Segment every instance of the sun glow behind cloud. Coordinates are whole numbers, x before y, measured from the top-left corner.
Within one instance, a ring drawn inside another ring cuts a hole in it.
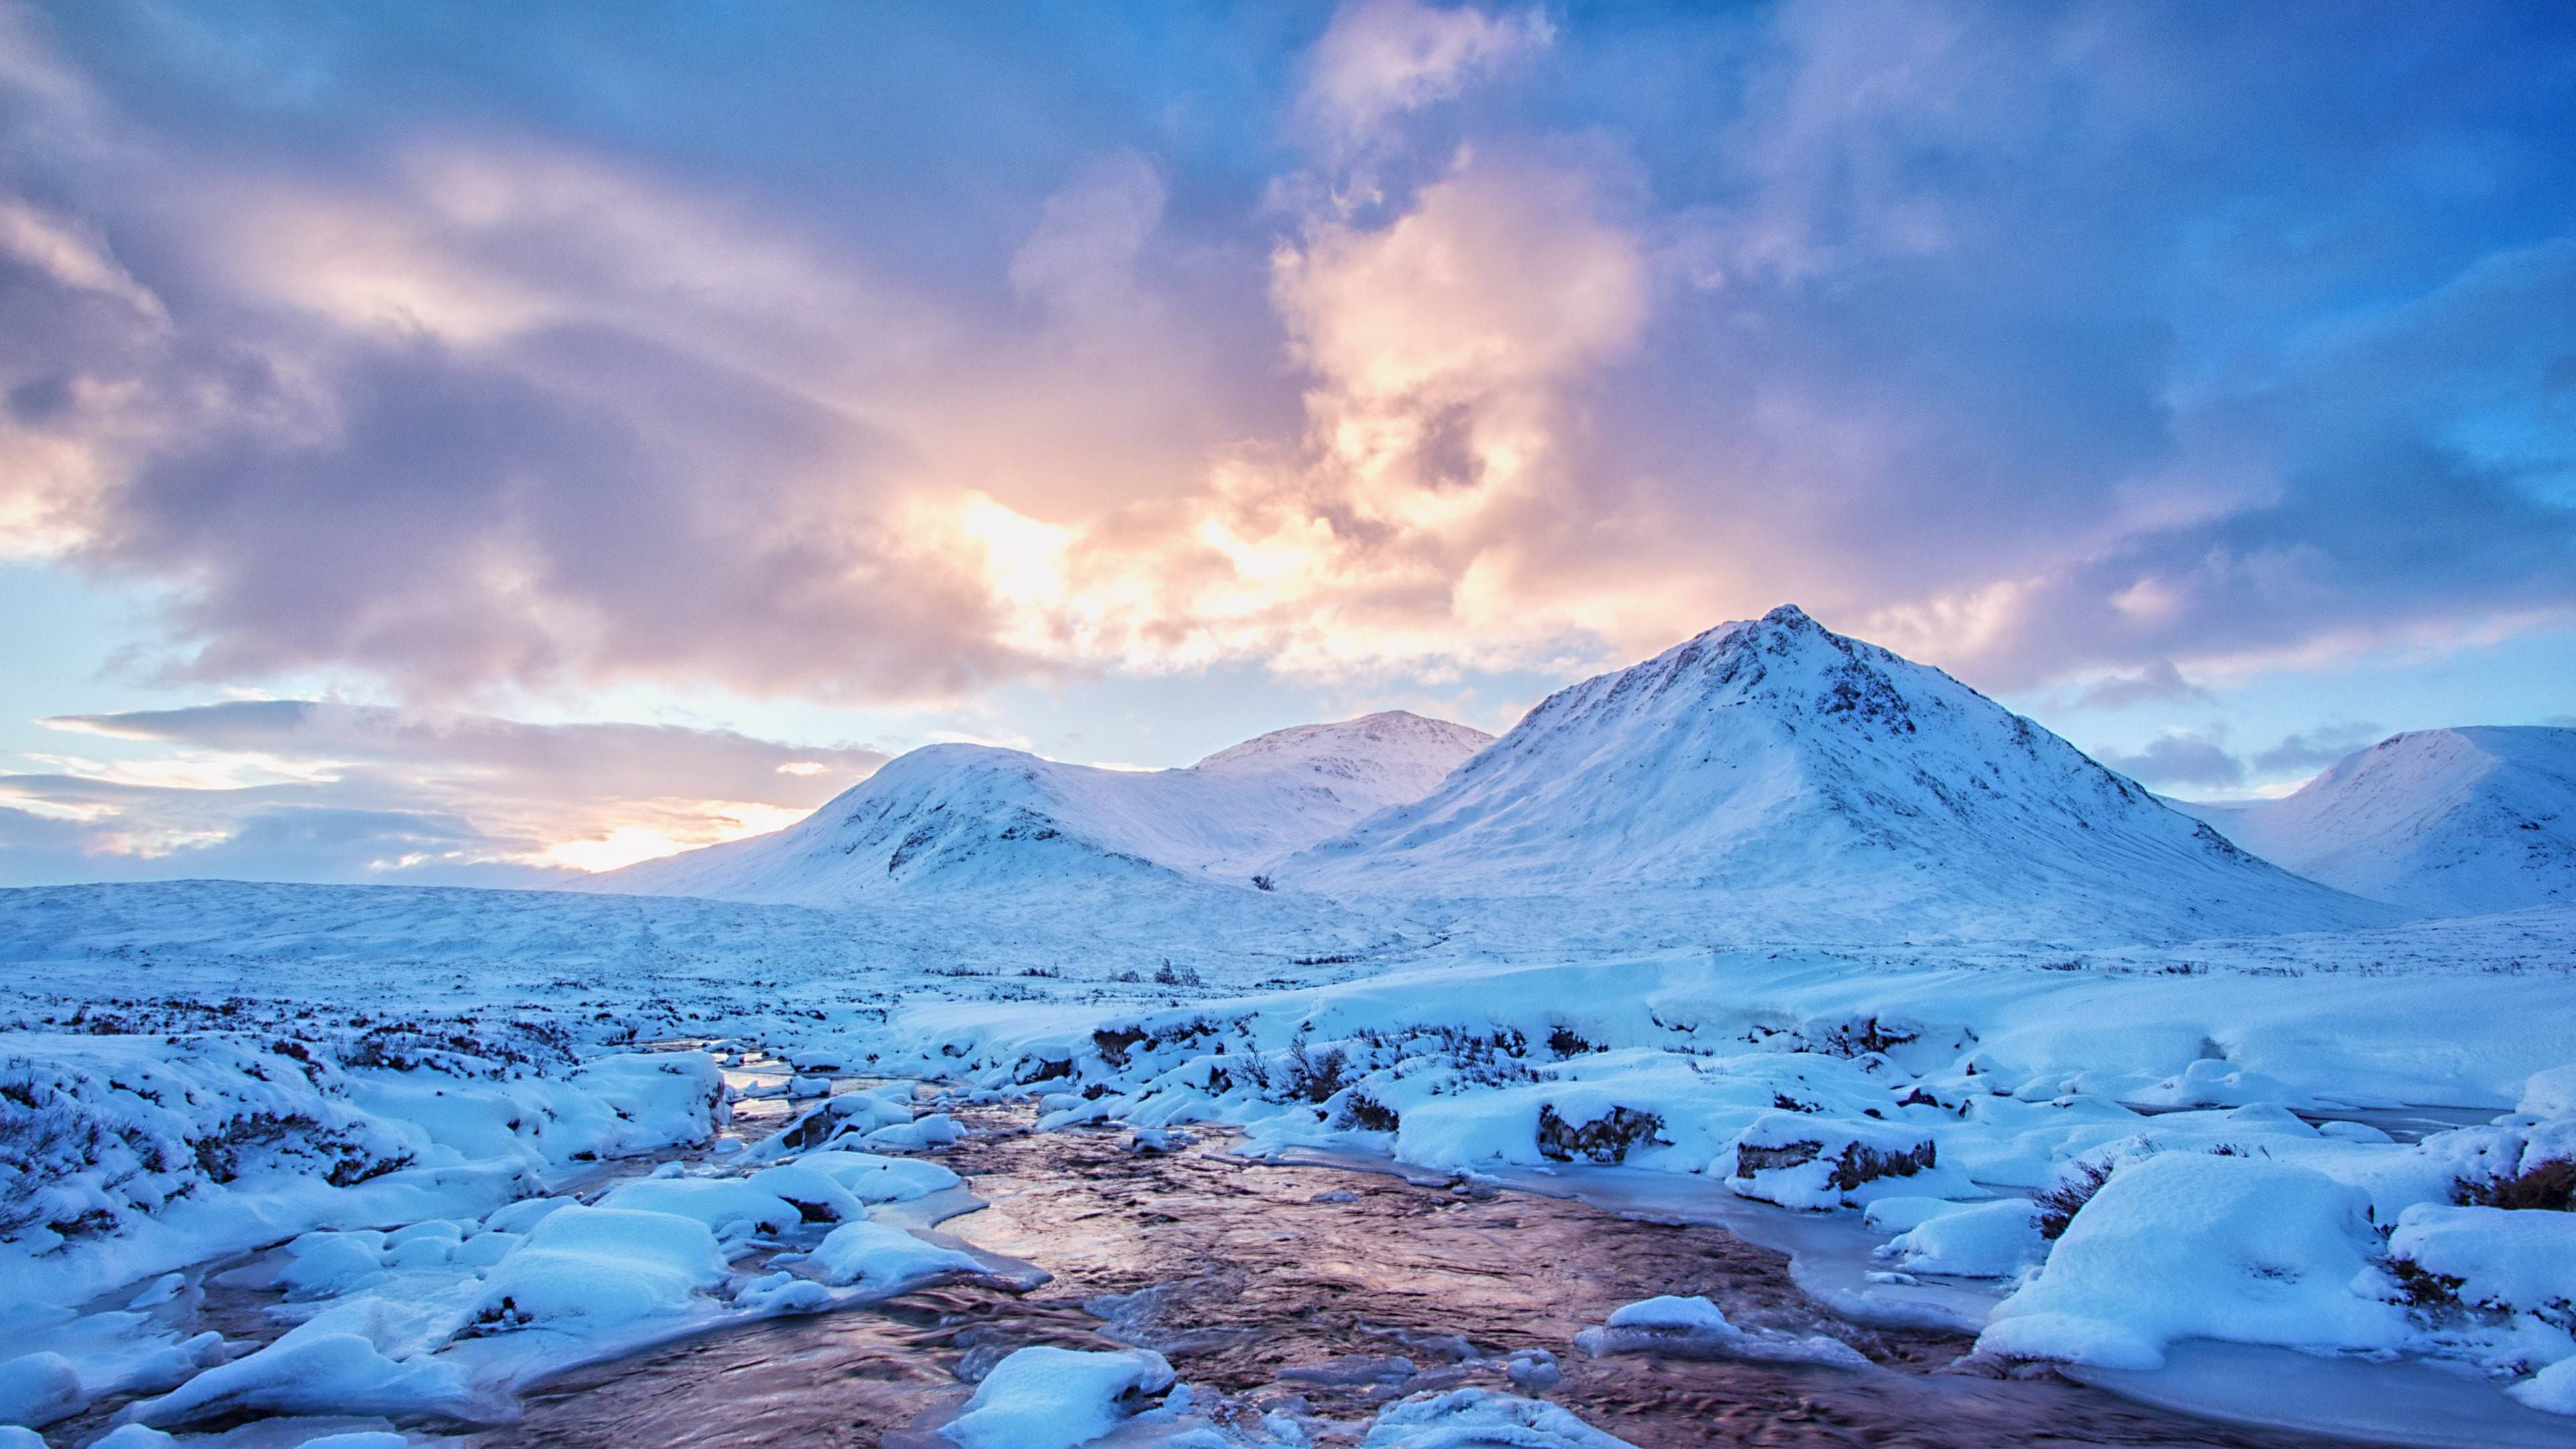
[[[2108,679],[2224,680],[2570,629],[2576,529],[2564,402],[2576,273],[2565,94],[2492,57],[2576,49],[2555,23],[2503,11],[2364,27],[2319,12],[1784,3],[1590,15],[1515,5],[1356,0],[1324,13],[1028,14],[1007,25],[929,11],[755,12],[671,33],[569,9],[422,20],[436,84],[389,84],[370,21],[196,20],[111,0],[78,9],[1,8],[0,552],[153,591],[119,666],[158,689],[340,693],[448,713],[531,703],[568,715],[607,691],[899,718],[901,739],[1032,736],[996,699],[1228,674],[1354,709],[1424,689],[1514,696],[1787,600],[1991,687],[2095,699]],[[612,811],[509,771],[468,789],[444,752],[473,731],[392,758],[269,746],[21,767],[79,777],[28,806],[56,825],[106,820],[115,787],[193,811],[264,788],[357,803],[333,824],[386,859],[597,860],[716,837],[784,798],[738,782],[687,790],[620,775]],[[724,97],[728,124],[687,131],[594,105],[605,62],[676,99]],[[848,761],[760,756],[768,783],[847,783]],[[2131,711],[2212,698],[2183,688],[2125,694]],[[1067,747],[1127,759],[1146,750],[1126,736]],[[2124,723],[2136,751],[2173,721]]]

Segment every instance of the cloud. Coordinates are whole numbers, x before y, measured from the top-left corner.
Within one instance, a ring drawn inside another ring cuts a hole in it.
[[[2340,721],[2285,736],[2278,745],[2254,755],[2250,762],[2255,771],[2269,773],[2313,770],[2331,765],[2382,737],[2382,726],[2367,721]]]
[[[1389,118],[1458,96],[1476,75],[1490,73],[1549,46],[1556,33],[1542,12],[1535,9],[1500,16],[1472,6],[1437,7],[1414,0],[1351,0],[1340,7],[1312,53],[1305,104],[1342,145],[1354,144]]]
[[[2161,736],[2137,753],[2104,752],[2098,757],[2107,767],[2151,785],[2227,787],[2242,783],[2246,771],[2242,762],[2211,740],[2185,733],[2171,733]]]
[[[2155,661],[2134,674],[2110,676],[2085,687],[2071,700],[2072,709],[2117,709],[2148,702],[2207,702],[2211,697],[2208,691],[2185,678],[2170,659]]]
[[[632,681],[884,704],[956,699],[1024,677],[1255,663],[1297,678],[1575,668],[1621,661],[1784,600],[2000,689],[2082,679],[2085,708],[2144,702],[2289,662],[2576,625],[2576,469],[2565,381],[2576,340],[2576,189],[2565,88],[2489,56],[2568,53],[2551,20],[2508,9],[2360,27],[2302,10],[1814,4],[1608,16],[1382,2],[1344,5],[1321,30],[1266,12],[992,26],[930,12],[846,11],[829,45],[757,16],[684,40],[545,11],[405,32],[439,63],[401,65],[372,20],[206,24],[111,3],[12,23],[0,84],[0,546],[145,586],[171,602],[133,667],[165,679],[276,688],[316,675],[456,708]],[[631,107],[633,92],[726,103]]]
[[[49,719],[69,736],[167,746],[167,753],[137,762],[84,759],[76,743],[49,761],[53,772],[0,775],[0,810],[19,816],[0,855],[0,877],[16,885],[52,880],[242,874],[271,879],[509,883],[559,878],[566,867],[593,869],[785,825],[874,770],[887,757],[874,749],[796,747],[728,732],[633,724],[536,724],[497,718],[301,700],[271,700]]]

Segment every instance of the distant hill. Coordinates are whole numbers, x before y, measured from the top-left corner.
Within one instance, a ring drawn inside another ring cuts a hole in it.
[[[2400,734],[2346,757],[2286,798],[2249,805],[2184,805],[2241,846],[2292,871],[2346,891],[2426,915],[2480,914],[2576,900],[2576,729],[2532,726],[2452,728]]]
[[[642,863],[586,882],[586,889],[784,904],[843,906],[898,892],[969,890],[1006,891],[1189,877],[1245,886],[1264,862],[1340,832],[1373,813],[1425,793],[1493,737],[1467,727],[1395,710],[1345,722],[1294,727],[1238,744],[1185,769],[1136,773],[1052,762],[1018,751],[958,743],[908,752],[785,831]]]

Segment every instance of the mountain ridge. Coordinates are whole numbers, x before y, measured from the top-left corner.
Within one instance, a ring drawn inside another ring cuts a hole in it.
[[[2100,925],[2165,937],[2376,922],[2386,910],[2300,879],[2258,860],[2026,718],[2012,713],[1941,671],[1825,629],[1793,605],[1756,619],[1718,626],[1639,664],[1561,689],[1432,792],[1281,862],[1282,888],[1322,893],[1477,898],[1620,891],[1700,897],[1711,914],[1776,921],[1786,931],[1872,922],[1879,931],[1910,921],[1933,934],[2021,935],[2035,919],[2056,935]]]
[[[1492,737],[1468,727],[1396,710],[1347,721],[1292,727],[1242,742],[1180,770],[1124,771],[1050,761],[1026,752],[981,745],[940,744],[907,752],[786,830],[641,863],[582,884],[586,889],[699,896],[761,903],[841,906],[903,890],[1030,889],[1066,885],[1144,884],[1160,877],[1247,884],[1263,864],[1428,788]]]

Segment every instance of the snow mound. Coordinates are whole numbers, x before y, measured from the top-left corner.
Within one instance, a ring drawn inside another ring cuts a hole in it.
[[[526,1244],[502,1260],[487,1279],[481,1308],[504,1322],[540,1322],[568,1318],[584,1320],[591,1327],[607,1327],[690,1309],[695,1292],[714,1288],[726,1279],[726,1261],[714,1235],[702,1221],[668,1212],[570,1206],[549,1213],[528,1233]]]
[[[1137,772],[1064,764],[1014,750],[963,744],[933,745],[905,754],[787,830],[629,867],[583,883],[584,889],[838,908],[905,891],[1010,889],[1039,884],[1134,882],[1174,873],[1244,885],[1271,860],[1342,832],[1365,817],[1423,794],[1492,738],[1465,727],[1396,710],[1341,723],[1298,726],[1236,745],[1185,769]]]
[[[2399,734],[2339,761],[2292,795],[2254,806],[2188,806],[2246,849],[2302,875],[2351,893],[2429,915],[2486,914],[2576,900],[2576,729],[2531,726],[2454,728]]]
[[[985,1274],[986,1265],[965,1252],[928,1243],[893,1225],[855,1220],[835,1228],[815,1251],[812,1257],[833,1285],[858,1284],[874,1291],[893,1292],[948,1273]]]
[[[1696,917],[1736,921],[1744,931],[1837,940],[1932,933],[1983,939],[2080,938],[2177,939],[2377,923],[2390,913],[2265,865],[2052,734],[1936,670],[1826,630],[1793,607],[1723,626],[1630,669],[1596,677],[1553,695],[1433,791],[1281,863],[1279,879],[1298,890],[1457,899],[1655,892],[1683,897]]]
[[[2009,1278],[2046,1249],[2037,1214],[2030,1200],[2011,1198],[1978,1204],[1945,1204],[1877,1250],[1903,1271],[1963,1277]]]
[[[1037,1345],[1019,1350],[1000,1361],[983,1379],[963,1413],[939,1432],[962,1449],[1069,1449],[1102,1436],[1143,1406],[1143,1400],[1171,1388],[1176,1376],[1162,1356],[1146,1349],[1094,1353]]]
[[[2311,1170],[2250,1157],[2172,1151],[2124,1166],[2077,1212],[2038,1274],[2000,1305],[1978,1343],[1980,1353],[2136,1369],[2162,1367],[2166,1343],[2188,1337],[2311,1348],[2394,1349],[2408,1338],[2404,1315],[2378,1296],[2386,1282],[2373,1264],[2379,1245],[2367,1193]]]

